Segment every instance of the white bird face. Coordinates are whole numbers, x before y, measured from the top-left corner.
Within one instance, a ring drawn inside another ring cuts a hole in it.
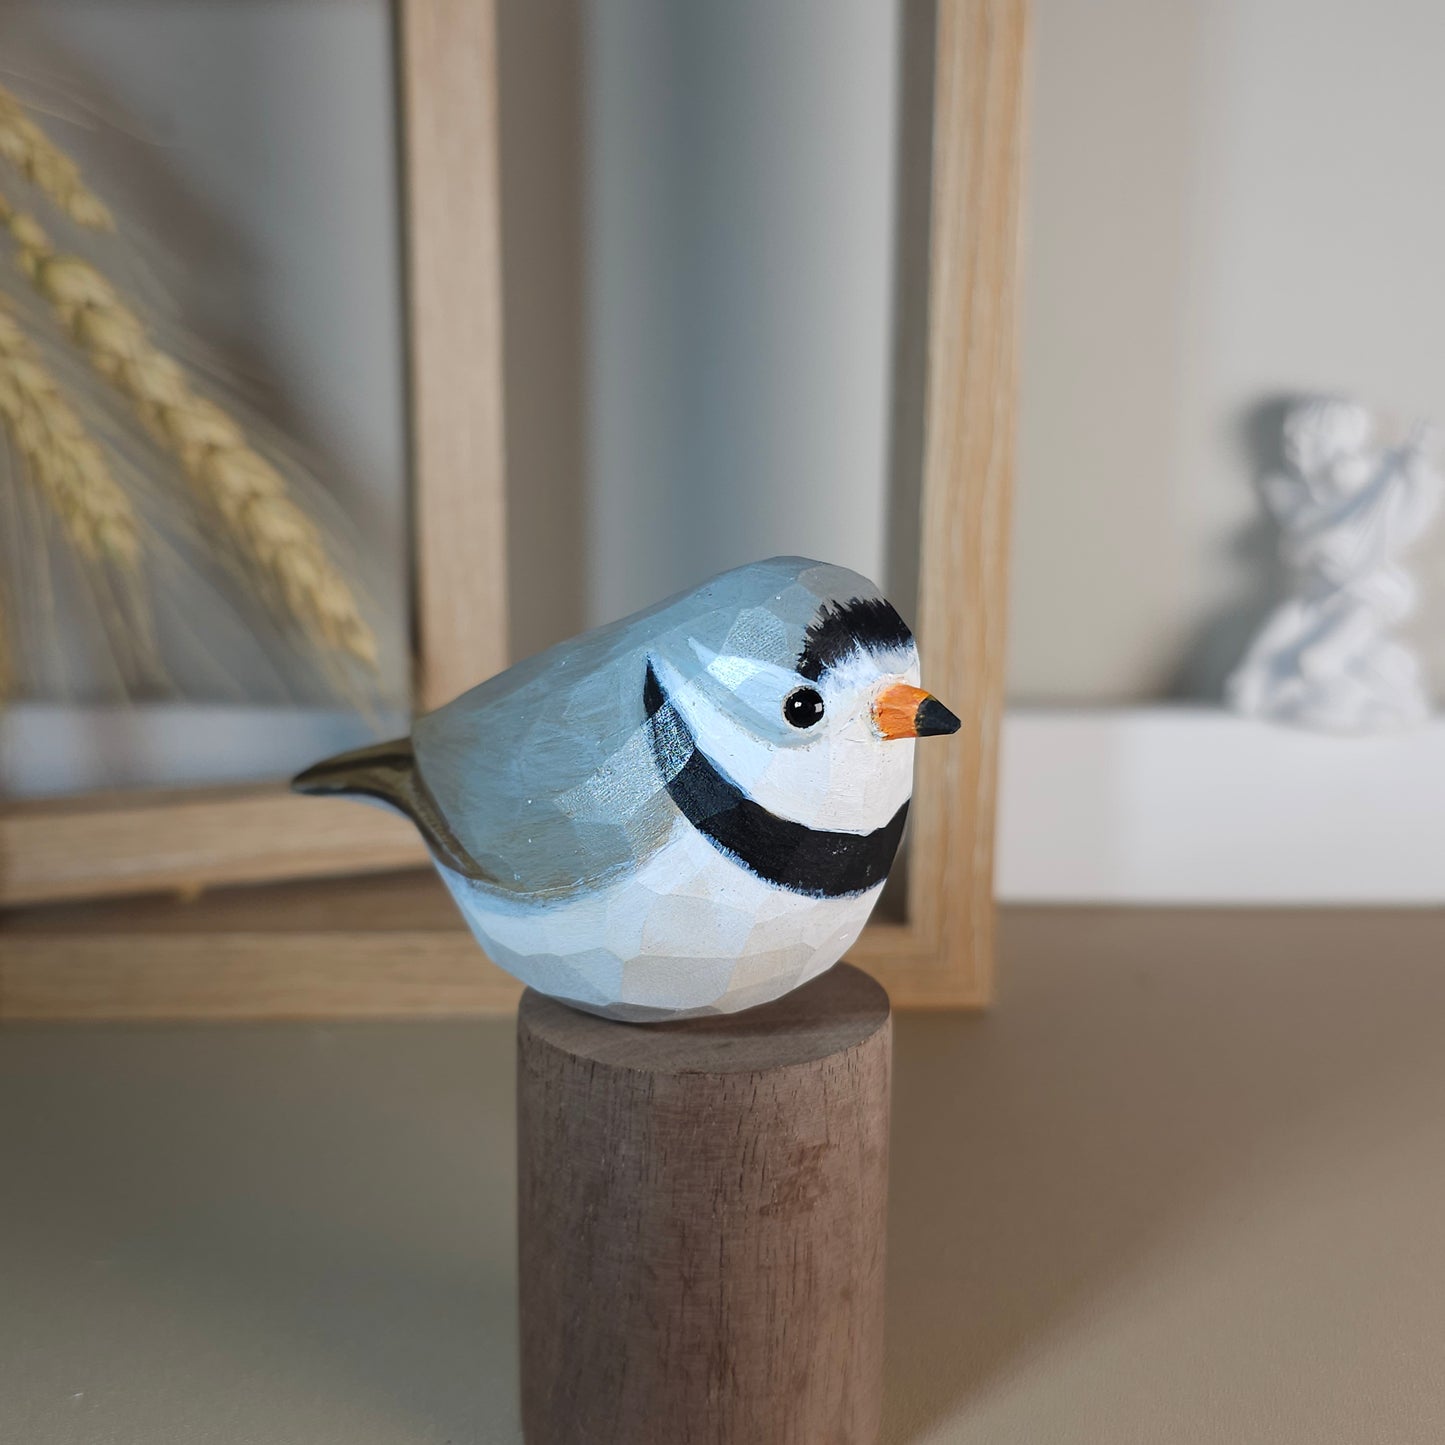
[[[919,661],[911,638],[881,648],[854,647],[809,674],[747,657],[715,653],[695,641],[691,645],[697,669],[688,677],[662,659],[655,659],[659,681],[702,752],[752,800],[776,816],[827,831],[865,833],[886,824],[911,795],[913,739],[924,733],[956,730],[957,719],[918,687]]]

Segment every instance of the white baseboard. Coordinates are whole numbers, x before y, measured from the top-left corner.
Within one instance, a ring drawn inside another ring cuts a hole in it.
[[[1245,721],[1218,709],[1148,708],[1092,711],[1010,711],[1004,720],[996,890],[1003,901],[1168,904],[1445,904],[1445,718],[1407,735],[1348,740]]]

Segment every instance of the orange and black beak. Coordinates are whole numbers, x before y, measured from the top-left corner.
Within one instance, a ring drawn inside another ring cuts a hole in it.
[[[885,739],[898,739],[957,733],[961,725],[959,718],[927,691],[902,682],[892,682],[880,688],[873,701],[872,712],[875,730]]]

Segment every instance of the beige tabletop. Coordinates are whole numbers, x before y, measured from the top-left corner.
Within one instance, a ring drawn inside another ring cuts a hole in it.
[[[1006,917],[1000,1002],[988,1017],[902,1016],[897,1036],[886,1441],[1033,1445],[1142,1442],[1440,1442],[1445,1425],[1445,914],[1130,913],[1059,910]],[[31,1445],[395,1445],[517,1442],[511,1024],[494,1021],[327,1025],[13,1026],[0,1033],[0,1439]]]

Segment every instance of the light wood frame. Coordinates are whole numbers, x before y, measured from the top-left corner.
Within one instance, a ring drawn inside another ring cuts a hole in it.
[[[939,0],[932,43],[928,248],[920,286],[927,333],[923,373],[917,624],[932,686],[958,709],[967,727],[951,746],[919,749],[903,921],[874,921],[850,956],[878,975],[901,1006],[980,1006],[991,996],[993,948],[992,864],[1014,430],[1017,252],[1023,136],[1027,0]],[[407,199],[418,707],[433,706],[507,663],[500,219],[494,0],[398,0]],[[519,985],[482,958],[429,881],[318,886],[318,903],[288,886],[258,920],[244,893],[163,916],[154,902],[10,916],[0,936],[0,1017],[326,1016],[481,1011],[512,1006]],[[382,812],[291,796],[275,787],[126,795],[11,806],[0,818],[0,907],[167,890],[187,896],[207,886],[395,870],[425,862],[411,826]],[[376,898],[392,898],[393,914],[376,914]]]

